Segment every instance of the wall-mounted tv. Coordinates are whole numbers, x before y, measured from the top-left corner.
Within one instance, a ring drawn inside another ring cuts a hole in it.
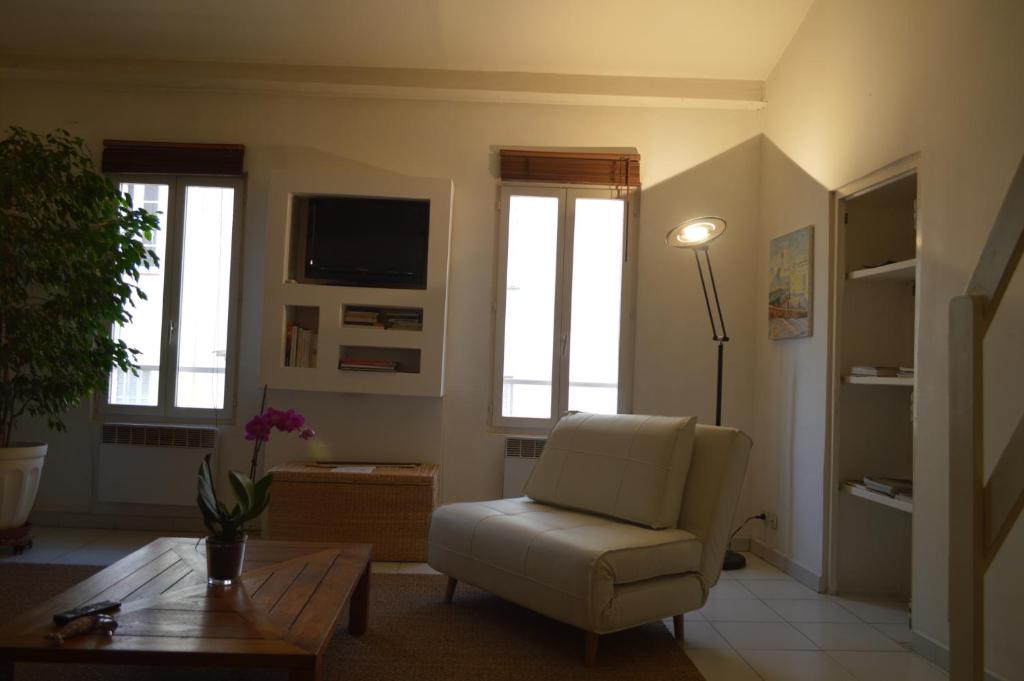
[[[307,209],[304,267],[305,280],[343,286],[412,289],[426,289],[430,204],[427,199],[332,197],[309,197]]]

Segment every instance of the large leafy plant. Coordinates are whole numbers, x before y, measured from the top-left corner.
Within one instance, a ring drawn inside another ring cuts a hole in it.
[[[15,126],[0,142],[0,447],[9,446],[17,420],[22,415],[45,417],[51,429],[65,430],[61,416],[95,390],[103,389],[112,368],[135,372],[137,351],[111,336],[112,325],[129,323],[133,298],[146,299],[138,284],[140,269],[157,264],[157,256],[144,244],[159,227],[157,216],[132,207],[130,199],[112,181],[98,173],[83,141],[62,130],[42,136]]]

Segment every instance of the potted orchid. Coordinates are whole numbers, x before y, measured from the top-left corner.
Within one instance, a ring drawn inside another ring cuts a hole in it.
[[[255,441],[249,476],[229,470],[229,480],[236,499],[236,505],[230,510],[217,496],[210,464],[210,455],[206,456],[198,471],[198,505],[210,534],[206,539],[208,583],[229,586],[241,573],[247,537],[244,530],[246,523],[259,517],[269,504],[269,490],[273,477],[269,474],[254,482],[259,453],[263,444],[269,440],[273,430],[289,433],[297,433],[301,439],[308,440],[316,433],[305,424],[305,418],[293,410],[281,411],[268,406],[245,425],[246,439]]]

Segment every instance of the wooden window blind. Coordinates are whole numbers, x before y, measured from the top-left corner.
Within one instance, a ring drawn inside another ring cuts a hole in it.
[[[591,185],[609,185],[627,187],[640,187],[639,153],[604,153],[582,152],[541,151],[502,149],[500,153],[500,178],[505,181],[529,181]]]
[[[102,172],[122,173],[194,174],[234,176],[243,175],[244,145],[226,144],[176,143],[115,140],[104,140],[102,163]]]

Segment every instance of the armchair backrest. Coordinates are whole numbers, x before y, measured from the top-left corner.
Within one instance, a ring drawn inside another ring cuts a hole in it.
[[[753,441],[742,431],[732,428],[702,425],[697,425],[692,458],[684,492],[678,527],[699,536],[704,544],[700,568],[709,588],[717,583],[731,534]]]

